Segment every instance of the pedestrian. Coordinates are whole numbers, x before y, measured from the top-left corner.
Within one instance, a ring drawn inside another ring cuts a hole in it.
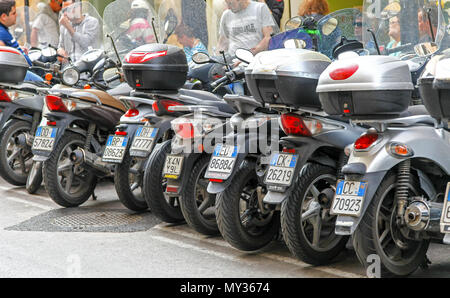
[[[175,31],[175,35],[176,35],[179,43],[183,46],[184,50],[187,60],[189,66],[193,65],[192,64],[192,57],[194,54],[199,52],[208,53],[206,46],[200,41],[200,39],[195,36],[192,29],[188,26],[182,23],[177,28]]]
[[[303,0],[302,4],[300,6],[298,11],[298,15],[302,17],[313,17],[315,21],[318,21],[329,13],[329,6],[327,1],[325,0]]]
[[[280,26],[281,18],[282,18],[284,11],[284,1],[282,0],[258,0],[258,2],[266,3],[272,13],[274,19],[278,26],[279,28]]]
[[[15,37],[10,33],[8,28],[15,25],[17,16],[16,11],[16,4],[15,0],[0,0],[0,46],[6,46],[14,48],[20,51],[26,59],[29,65],[32,66],[32,63],[26,52],[26,50],[20,47]],[[39,76],[29,71],[28,70],[24,81],[44,81]]]
[[[31,46],[37,48],[43,48],[50,45],[57,47],[59,40],[59,33],[58,14],[62,7],[62,0],[50,0],[50,2],[39,2],[37,5],[38,11],[39,9],[38,15],[32,25],[31,40]]]

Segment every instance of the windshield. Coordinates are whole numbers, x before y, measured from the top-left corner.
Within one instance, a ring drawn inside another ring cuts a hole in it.
[[[378,44],[381,54],[400,57],[410,54],[414,54],[414,46],[421,43],[435,41],[439,45],[444,36],[442,12],[436,0],[365,0],[363,8],[363,42],[366,48],[373,54],[377,54],[376,43]],[[371,31],[375,35],[376,41],[373,37]]]
[[[348,40],[353,40],[362,41],[362,13],[357,9],[350,8],[352,9],[345,9],[337,11],[326,16],[321,19],[318,24],[319,35],[318,48],[321,53],[332,59],[333,50],[341,41],[343,36]]]
[[[116,0],[108,5],[105,9],[103,14],[104,28],[104,48],[109,53],[113,52],[111,41],[107,36],[108,34],[113,38],[121,59],[129,52],[135,48],[143,45],[157,42],[157,37],[154,32],[158,32],[158,28],[153,29],[153,25],[158,25],[157,16],[154,8],[147,0]]]
[[[19,6],[21,7],[16,7],[16,11],[17,15],[16,20],[16,24],[10,27],[9,29],[16,39],[21,46],[25,46],[30,47],[31,41],[31,32],[32,24],[35,19],[36,15],[36,11],[32,8],[27,6]]]
[[[88,2],[77,2],[62,9],[60,23],[62,18],[65,25],[61,24],[60,29],[60,38],[58,47],[64,50],[66,55],[70,57],[72,61],[76,61],[86,52],[90,49],[101,49],[103,41],[103,21],[94,6]],[[76,34],[71,35],[70,28],[74,30]]]

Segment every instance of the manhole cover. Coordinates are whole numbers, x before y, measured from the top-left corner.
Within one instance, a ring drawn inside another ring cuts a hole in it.
[[[109,209],[104,209],[88,207],[81,207],[77,208],[64,208],[52,210],[39,215],[17,225],[6,228],[6,230],[25,231],[67,232],[107,232],[120,233],[145,231],[162,222],[151,213],[147,212],[136,214],[127,210]]]
[[[74,228],[99,227],[106,227],[126,225],[135,223],[143,219],[141,216],[122,213],[112,212],[91,212],[93,213],[79,214],[75,214],[59,217],[52,220],[51,224],[62,227]]]

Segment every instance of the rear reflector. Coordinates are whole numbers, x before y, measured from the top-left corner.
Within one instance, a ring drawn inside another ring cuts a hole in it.
[[[132,52],[128,54],[125,58],[125,62],[129,63],[136,64],[144,63],[152,59],[163,56],[167,55],[167,51],[160,51],[151,53],[147,52]]]
[[[221,179],[210,179],[210,182],[223,183],[223,180]]]
[[[176,187],[172,187],[168,186],[167,188],[166,186],[166,192],[171,193],[176,193],[178,192],[178,188]]]
[[[127,134],[127,132],[125,131],[117,131],[116,130],[115,135],[126,136]]]
[[[356,64],[353,64],[346,67],[339,68],[332,71],[331,71],[329,75],[331,79],[336,80],[345,80],[351,77],[359,68],[360,67]]]

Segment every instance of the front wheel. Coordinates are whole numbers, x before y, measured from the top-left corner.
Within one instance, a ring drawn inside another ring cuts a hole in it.
[[[29,194],[35,194],[41,185],[43,180],[42,172],[43,164],[42,162],[33,162],[33,164],[26,182],[26,189]]]
[[[192,170],[187,178],[188,180],[184,189],[180,202],[180,206],[186,222],[195,230],[200,233],[207,235],[214,235],[219,233],[215,215],[215,202],[216,196],[208,193],[207,188],[209,180],[204,177],[209,164],[210,156],[206,155],[197,160]]]
[[[93,172],[73,164],[69,158],[71,153],[79,147],[84,147],[85,139],[82,135],[67,131],[56,145],[48,160],[44,162],[43,169],[43,173],[44,183],[47,191],[52,200],[61,206],[66,207],[76,207],[87,201],[92,194],[95,188],[97,180]]]
[[[414,241],[405,237],[405,227],[401,226],[397,220],[397,204],[395,198],[395,194],[397,182],[397,175],[393,173],[388,174],[380,185],[368,207],[366,212],[353,237],[354,247],[359,260],[367,268],[370,264],[369,256],[378,256],[381,263],[380,277],[405,276],[412,274],[426,259],[426,254],[429,244],[429,240]],[[414,178],[410,180],[409,189],[409,193],[410,197],[422,195],[418,180]]]
[[[171,140],[162,143],[160,147],[153,150],[145,167],[143,191],[146,202],[151,211],[159,218],[168,223],[176,223],[184,221],[184,219],[179,204],[178,197],[166,197],[165,192],[167,184],[167,179],[162,176],[164,164],[165,164],[166,157],[171,151]]]
[[[330,263],[345,247],[349,237],[339,236],[335,234],[335,230],[336,216],[331,216],[330,211],[331,205],[335,191],[336,180],[336,170],[328,167],[317,164],[307,164],[303,169],[298,178],[295,188],[286,200],[283,202],[281,210],[281,224],[283,237],[289,249],[296,257],[305,262],[314,265],[322,265]]]
[[[256,173],[256,166],[255,162],[246,160],[237,171],[230,186],[224,192],[217,196],[216,205],[216,211],[218,227],[224,239],[234,247],[244,251],[254,251],[262,248],[274,240],[278,233],[280,224],[279,211],[275,211],[273,207],[262,202],[266,188],[258,183],[258,177]]]

